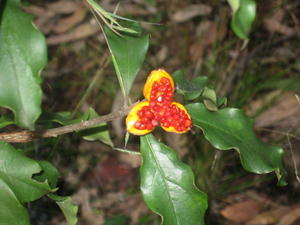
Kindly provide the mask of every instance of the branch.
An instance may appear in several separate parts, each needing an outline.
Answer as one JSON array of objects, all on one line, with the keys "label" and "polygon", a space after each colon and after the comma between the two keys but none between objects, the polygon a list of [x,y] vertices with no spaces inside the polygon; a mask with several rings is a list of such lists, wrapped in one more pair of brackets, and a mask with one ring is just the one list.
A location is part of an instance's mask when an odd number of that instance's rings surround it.
[{"label": "branch", "polygon": [[120,117],[127,115],[134,104],[130,105],[132,106],[122,108],[118,111],[99,117],[89,120],[65,126],[45,130],[29,131],[28,130],[24,131],[13,132],[5,133],[0,133],[0,141],[2,141],[10,143],[23,143],[30,142],[36,139],[43,138],[45,138],[56,137],[60,135],[82,130],[93,127],[101,123],[108,122]]}]

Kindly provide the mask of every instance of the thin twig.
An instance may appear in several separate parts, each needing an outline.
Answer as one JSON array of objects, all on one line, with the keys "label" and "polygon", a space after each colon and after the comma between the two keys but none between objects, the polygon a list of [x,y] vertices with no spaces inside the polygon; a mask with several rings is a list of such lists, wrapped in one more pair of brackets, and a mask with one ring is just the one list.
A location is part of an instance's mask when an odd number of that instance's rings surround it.
[{"label": "thin twig", "polygon": [[11,143],[23,143],[30,142],[36,139],[43,138],[45,138],[56,137],[60,135],[82,130],[89,128],[91,128],[101,123],[108,122],[120,117],[127,115],[130,110],[133,106],[134,104],[133,105],[121,109],[115,112],[99,117],[89,120],[69,125],[56,128],[48,129],[49,130],[25,131],[21,131],[5,133],[0,133],[0,141],[3,141]]},{"label": "thin twig", "polygon": [[139,152],[134,151],[120,148],[114,148],[112,149],[120,152],[131,154],[134,155],[141,155],[141,153]]},{"label": "thin twig", "polygon": [[[295,171],[295,175],[298,182],[299,184],[300,182],[300,177],[299,179],[298,169],[294,153],[290,140],[288,135],[287,134],[287,138],[291,153],[291,155],[293,162]],[[295,96],[300,106],[300,100],[298,95],[296,93]]]},{"label": "thin twig", "polygon": [[291,157],[292,159],[295,172],[295,176],[297,181],[298,181],[299,184],[300,182],[300,180],[298,172],[297,163],[295,157],[294,151],[293,150],[292,145],[290,141],[290,139],[288,135],[286,135],[289,147],[291,153]]}]

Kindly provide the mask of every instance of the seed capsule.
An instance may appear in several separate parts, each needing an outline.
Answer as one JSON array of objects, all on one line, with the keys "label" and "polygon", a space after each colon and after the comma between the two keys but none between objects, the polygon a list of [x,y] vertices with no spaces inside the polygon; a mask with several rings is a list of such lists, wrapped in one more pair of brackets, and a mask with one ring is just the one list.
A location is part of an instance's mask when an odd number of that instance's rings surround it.
[{"label": "seed capsule", "polygon": [[134,106],[127,116],[126,121],[127,130],[131,133],[137,135],[144,135],[150,132],[159,124],[161,125],[163,129],[169,132],[181,133],[185,133],[190,129],[192,125],[192,121],[189,115],[184,106],[176,102],[173,102],[174,90],[174,83],[172,78],[165,70],[160,69],[152,71],[148,78],[144,87],[144,96],[148,101],[141,102]]},{"label": "seed capsule", "polygon": [[187,111],[184,106],[179,103],[175,102],[174,102],[169,105],[169,106],[172,113],[171,116],[167,116],[165,115],[161,120],[167,122],[162,122],[161,125],[163,129],[169,132],[182,133],[189,131],[192,125],[192,122],[190,117]]},{"label": "seed capsule", "polygon": [[174,91],[174,82],[172,78],[166,71],[162,69],[157,69],[159,70],[153,70],[148,77],[143,90],[144,97],[148,100],[154,100],[149,96],[155,95],[157,100],[157,97],[161,95],[162,93],[158,94],[163,90],[163,94],[167,94],[168,92],[173,93]]},{"label": "seed capsule", "polygon": [[126,123],[127,131],[133,134],[138,135],[144,135],[149,133],[153,130],[155,126],[153,125],[152,120],[148,116],[146,117],[145,115],[150,115],[151,112],[154,115],[151,111],[151,108],[149,107],[149,103],[148,101],[144,101],[135,105],[131,110],[127,116],[126,121]]}]

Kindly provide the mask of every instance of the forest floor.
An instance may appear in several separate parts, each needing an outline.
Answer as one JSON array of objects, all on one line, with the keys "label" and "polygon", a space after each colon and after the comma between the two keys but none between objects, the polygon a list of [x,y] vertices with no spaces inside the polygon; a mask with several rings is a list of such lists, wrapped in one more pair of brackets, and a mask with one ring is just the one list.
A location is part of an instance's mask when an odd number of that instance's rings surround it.
[{"label": "forest floor", "polygon": [[[113,12],[120,3],[117,14],[141,21],[144,30],[150,34],[150,45],[144,64],[133,86],[131,96],[132,100],[142,99],[141,90],[147,76],[152,69],[164,68],[170,73],[183,68],[188,79],[201,75],[209,77],[212,86],[216,88],[218,95],[228,97],[228,106],[243,108],[247,115],[255,118],[255,131],[262,140],[284,147],[285,153],[285,166],[288,172],[288,187],[277,187],[275,174],[257,175],[243,171],[237,155],[234,151],[220,152],[214,149],[200,136],[203,147],[197,154],[189,150],[191,135],[161,134],[166,143],[176,149],[183,160],[191,165],[196,176],[204,181],[198,185],[200,189],[208,193],[210,206],[206,215],[206,224],[257,225],[277,224],[284,225],[300,225],[300,180],[298,176],[300,165],[300,18],[300,2],[291,0],[272,0],[258,1],[258,15],[248,42],[244,47],[244,42],[236,37],[230,28],[231,11],[226,1],[208,0],[199,1],[125,0],[121,1],[104,0],[99,3],[108,11]],[[49,1],[31,0],[23,9],[34,15],[35,24],[47,36],[49,63],[42,73],[44,94],[43,107],[47,112],[84,112],[92,106],[101,116],[122,107],[123,100],[105,39],[94,17],[84,1],[66,0]],[[141,162],[139,157],[117,152],[100,142],[90,142],[80,139],[75,134],[62,137],[54,145],[40,145],[44,149],[42,157],[50,159],[60,171],[61,177],[59,184],[61,194],[70,195],[79,206],[79,225],[123,224],[138,225],[157,225],[161,219],[146,207],[139,190],[139,167]],[[32,212],[32,225],[55,225],[64,224],[64,218],[55,205],[45,199],[29,206]],[[124,118],[109,123],[110,132],[114,145],[123,147],[125,133]],[[139,151],[139,139],[131,136],[127,148]],[[88,86],[94,80],[95,86],[87,95],[82,105],[77,105],[85,94]],[[196,158],[199,154],[205,157],[205,165],[198,167]]]}]

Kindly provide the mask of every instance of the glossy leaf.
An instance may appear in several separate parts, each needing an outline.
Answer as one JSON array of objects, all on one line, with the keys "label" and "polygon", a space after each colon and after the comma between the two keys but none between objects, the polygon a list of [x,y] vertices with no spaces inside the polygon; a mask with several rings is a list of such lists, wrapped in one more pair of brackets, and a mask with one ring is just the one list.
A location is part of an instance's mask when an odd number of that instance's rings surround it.
[{"label": "glossy leaf", "polygon": [[184,96],[187,100],[191,100],[195,99],[200,96],[203,91],[205,86],[208,82],[208,78],[204,76],[199,76],[190,81],[185,79],[184,76],[184,74],[182,70],[177,70],[179,71],[174,72],[172,76],[175,82],[176,86],[176,91]]},{"label": "glossy leaf", "polygon": [[[94,141],[98,140],[110,146],[113,146],[113,144],[111,140],[110,135],[108,131],[108,128],[106,123],[102,123],[100,124],[95,126],[95,127],[84,130],[79,132],[79,136],[80,135],[86,140],[90,141]],[[94,109],[90,108],[87,115],[87,120],[92,119],[99,116]]]},{"label": "glossy leaf", "polygon": [[[72,116],[70,112],[57,112],[53,113],[47,112],[43,112],[37,122],[40,124],[41,124],[45,125],[53,122],[56,123],[63,125],[68,125],[76,123],[81,121],[82,119],[83,118],[76,119],[72,119]],[[85,120],[87,119],[87,115],[84,119]]]},{"label": "glossy leaf", "polygon": [[[53,122],[58,123],[62,125],[68,125],[78,123],[87,120],[92,119],[99,116],[96,111],[92,108],[89,108],[89,110],[76,119],[72,119],[71,113],[67,112],[49,113],[43,113],[38,121],[40,123],[46,124],[50,122]],[[102,123],[94,127],[78,132],[78,134],[84,138],[86,140],[90,141],[94,141],[98,140],[108,145],[113,146],[108,130],[107,123]]]},{"label": "glossy leaf", "polygon": [[[49,185],[48,180],[57,180],[57,174],[52,174],[50,170],[45,173],[50,177],[44,176],[42,180],[34,179],[33,176],[43,173],[42,168],[39,163],[23,155],[21,151],[17,150],[10,145],[4,142],[0,142],[0,203],[0,224],[10,224],[25,225],[29,224],[28,220],[28,216],[26,211],[22,204],[35,200],[47,193],[54,191],[54,189]],[[47,168],[49,168],[49,164],[47,164]]]},{"label": "glossy leaf", "polygon": [[119,35],[115,33],[109,29],[104,29],[107,37],[109,47],[111,51],[112,57],[113,62],[115,69],[121,88],[123,94],[126,98],[130,90],[133,82],[144,61],[148,49],[149,43],[149,35],[143,35],[137,36],[126,34]]},{"label": "glossy leaf", "polygon": [[206,109],[206,108],[202,103],[188,104],[186,107],[192,118],[194,125],[202,130],[206,138],[212,145],[218,149],[223,150],[235,149],[240,155],[241,162],[244,168],[248,171],[260,174],[275,171],[281,186],[285,184],[284,178],[285,172],[283,168],[282,159],[284,153],[282,148],[264,143],[257,138],[253,130],[253,121],[245,115],[241,110],[233,108],[225,108],[216,112],[212,112]]},{"label": "glossy leaf", "polygon": [[1,179],[0,180],[0,202],[1,200],[0,207],[0,224],[6,225],[10,224],[17,225],[30,225],[29,218],[28,214],[26,210],[20,202],[7,184]]},{"label": "glossy leaf", "polygon": [[47,195],[53,200],[54,200],[59,207],[62,211],[66,219],[67,223],[67,225],[75,225],[77,222],[78,221],[77,216],[78,210],[78,206],[73,203],[71,197],[60,196],[52,194]]},{"label": "glossy leaf", "polygon": [[247,39],[251,29],[251,27],[255,19],[256,15],[256,4],[254,0],[228,0],[233,12],[233,14],[231,22],[231,27],[237,36],[242,39]]},{"label": "glossy leaf", "polygon": [[38,163],[42,170],[43,171],[38,174],[34,175],[33,178],[38,181],[43,182],[47,181],[48,182],[50,187],[54,190],[56,187],[59,174],[58,170],[49,162],[47,161],[41,160],[39,161],[35,161]]},{"label": "glossy leaf", "polygon": [[194,176],[191,168],[187,165],[179,161],[174,150],[156,140],[152,134],[141,137],[141,152],[143,159],[143,163],[140,170],[141,180],[141,188],[144,199],[149,208],[161,216],[163,225],[201,225],[205,223],[203,218],[207,207],[207,195],[197,189],[194,183]]},{"label": "glossy leaf", "polygon": [[0,98],[0,106],[8,108],[14,112],[16,124],[21,127],[30,129],[34,129],[34,124],[41,112],[41,103],[42,91],[40,86],[41,80],[39,74],[47,62],[47,54],[45,38],[32,24],[32,16],[23,12],[20,7],[20,0],[10,0],[5,2],[0,27]]}]

